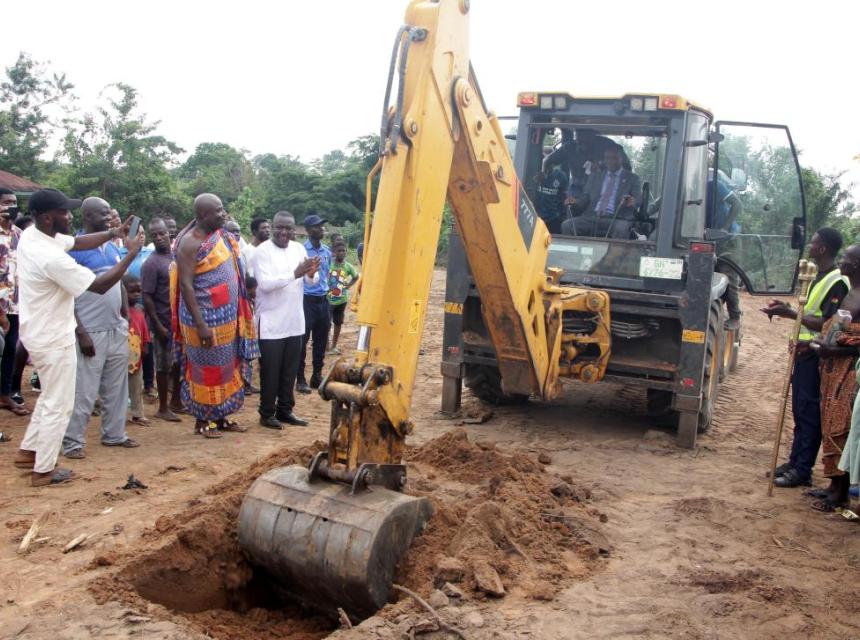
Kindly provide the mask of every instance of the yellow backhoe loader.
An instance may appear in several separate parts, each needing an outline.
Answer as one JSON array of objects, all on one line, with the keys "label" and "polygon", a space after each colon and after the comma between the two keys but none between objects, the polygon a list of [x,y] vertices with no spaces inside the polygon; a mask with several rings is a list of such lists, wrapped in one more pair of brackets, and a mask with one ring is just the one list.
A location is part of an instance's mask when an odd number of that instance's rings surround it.
[{"label": "yellow backhoe loader", "polygon": [[[260,477],[246,495],[239,516],[239,542],[252,560],[266,569],[285,590],[315,607],[333,611],[339,607],[358,617],[370,615],[387,602],[395,566],[433,513],[429,500],[409,496],[404,452],[406,438],[413,430],[410,407],[442,216],[447,198],[455,217],[460,244],[469,264],[462,277],[467,295],[478,299],[494,376],[505,395],[548,400],[557,396],[562,378],[594,383],[603,379],[612,355],[611,294],[595,285],[561,286],[564,269],[548,266],[552,238],[517,178],[507,142],[496,116],[487,109],[469,59],[469,0],[412,0],[394,43],[382,118],[380,160],[368,178],[363,272],[355,305],[359,334],[355,354],[337,359],[320,385],[320,395],[332,403],[329,445],[308,467],[277,468]],[[692,336],[687,354],[698,374],[684,379],[694,417],[700,406],[707,333],[715,258],[712,244],[686,239],[689,262],[650,265],[683,276],[687,270],[705,275],[701,312],[684,318],[676,333]],[[695,176],[706,184],[707,125],[701,140],[670,139],[672,149],[694,149],[702,161]],[[652,306],[663,305],[663,317],[672,315],[668,295],[652,296]],[[463,302],[446,302],[446,316],[463,315]],[[376,203],[371,202],[371,183],[378,176]],[[562,100],[550,98],[549,108],[558,108]],[[460,375],[442,368],[448,378]],[[534,95],[535,110],[544,108]],[[613,245],[612,256],[624,248]]]}]

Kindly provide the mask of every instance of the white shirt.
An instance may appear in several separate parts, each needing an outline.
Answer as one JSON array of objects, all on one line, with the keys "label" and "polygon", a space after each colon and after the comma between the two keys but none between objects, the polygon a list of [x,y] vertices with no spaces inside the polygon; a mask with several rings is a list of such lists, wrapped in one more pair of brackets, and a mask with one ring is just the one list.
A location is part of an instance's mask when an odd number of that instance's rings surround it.
[{"label": "white shirt", "polygon": [[302,243],[290,241],[286,248],[277,247],[270,239],[255,247],[249,266],[255,275],[258,285],[255,312],[255,322],[258,327],[258,339],[280,339],[305,334],[305,324],[303,307],[304,285],[304,278],[295,278],[294,273],[299,264],[307,258],[307,253]]},{"label": "white shirt", "polygon": [[255,275],[252,264],[252,258],[258,247],[250,243],[245,243],[245,245],[241,247],[240,252],[241,257],[244,261],[246,269],[247,275],[251,276]]},{"label": "white shirt", "polygon": [[75,329],[74,306],[75,298],[87,290],[96,278],[96,274],[76,262],[67,252],[73,248],[75,240],[72,236],[57,234],[53,237],[44,234],[33,225],[22,233],[17,252],[18,267],[20,339],[28,350],[44,351],[68,346],[75,343]]}]

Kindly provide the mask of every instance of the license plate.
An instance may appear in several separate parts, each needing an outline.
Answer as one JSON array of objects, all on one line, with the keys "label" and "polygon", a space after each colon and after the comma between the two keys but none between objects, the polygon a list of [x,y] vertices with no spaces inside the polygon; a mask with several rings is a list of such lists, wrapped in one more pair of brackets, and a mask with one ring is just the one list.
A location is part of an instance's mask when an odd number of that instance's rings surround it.
[{"label": "license plate", "polygon": [[680,280],[682,279],[684,261],[681,259],[671,258],[649,257],[640,257],[639,276],[645,278],[654,278]]}]

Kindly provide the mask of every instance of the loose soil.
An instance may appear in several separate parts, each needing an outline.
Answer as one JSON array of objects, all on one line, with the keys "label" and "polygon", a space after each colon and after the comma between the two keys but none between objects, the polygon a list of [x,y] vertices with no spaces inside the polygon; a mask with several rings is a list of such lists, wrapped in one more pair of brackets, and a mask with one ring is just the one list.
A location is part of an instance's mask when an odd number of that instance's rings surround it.
[{"label": "loose soil", "polygon": [[[462,416],[453,420],[439,414],[444,272],[436,272],[414,400],[413,419],[418,428],[409,451],[409,491],[432,498],[438,511],[397,572],[396,580],[431,603],[445,623],[461,629],[470,638],[859,638],[857,571],[860,567],[860,529],[839,517],[813,512],[801,490],[779,490],[768,499],[765,478],[780,395],[788,322],[769,322],[756,310],[761,301],[745,298],[745,333],[739,370],[722,385],[713,427],[693,452],[676,449],[671,433],[646,418],[644,393],[615,385],[569,385],[554,403],[494,408],[491,416],[465,391]],[[142,446],[128,451],[98,446],[98,418],[92,421],[86,460],[62,461],[81,477],[66,487],[36,490],[10,463],[27,421],[0,411],[0,429],[14,439],[0,448],[0,637],[28,639],[83,638],[321,638],[337,627],[329,618],[275,603],[264,576],[246,564],[235,544],[235,516],[241,496],[254,477],[273,465],[304,462],[328,435],[329,408],[318,396],[300,396],[296,412],[311,419],[311,427],[276,433],[256,426],[256,398],[250,398],[240,416],[251,431],[210,442],[193,435],[191,422],[128,428]],[[351,631],[335,631],[333,638],[454,637],[444,633],[424,634],[436,625],[412,599],[398,594],[389,606]],[[15,553],[31,522],[47,511],[49,516],[28,553]],[[497,576],[506,595],[497,598],[477,589],[476,572],[486,580],[488,566]],[[441,583],[440,568],[463,568],[460,582]],[[93,534],[79,549],[63,554],[63,546],[82,533]],[[149,489],[121,490],[132,472]],[[353,319],[348,315],[342,345],[355,342]]]}]

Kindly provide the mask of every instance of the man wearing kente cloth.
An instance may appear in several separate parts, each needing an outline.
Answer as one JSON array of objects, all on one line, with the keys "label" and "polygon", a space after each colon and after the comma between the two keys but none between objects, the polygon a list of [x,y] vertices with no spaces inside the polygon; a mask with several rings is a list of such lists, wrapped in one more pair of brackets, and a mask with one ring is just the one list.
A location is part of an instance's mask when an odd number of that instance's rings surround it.
[{"label": "man wearing kente cloth", "polygon": [[812,507],[822,511],[828,511],[847,506],[850,482],[849,475],[838,467],[851,426],[852,410],[858,386],[855,368],[860,346],[860,245],[856,244],[848,247],[839,263],[840,272],[849,279],[850,288],[839,309],[851,313],[851,322],[841,327],[836,326],[839,313],[824,324],[822,338],[814,340],[812,345],[820,357],[821,391],[822,458],[824,474],[832,482],[826,490],[812,491],[811,496],[820,498]]},{"label": "man wearing kente cloth", "polygon": [[245,275],[239,259],[239,247],[232,235],[223,231],[226,215],[221,199],[212,194],[201,194],[194,201],[195,219],[179,233],[175,243],[176,264],[171,271],[171,308],[175,350],[182,374],[181,397],[185,409],[196,418],[195,431],[209,438],[221,438],[221,431],[243,431],[247,430],[228,418],[243,407],[246,363],[259,355],[251,309],[245,287]]}]

